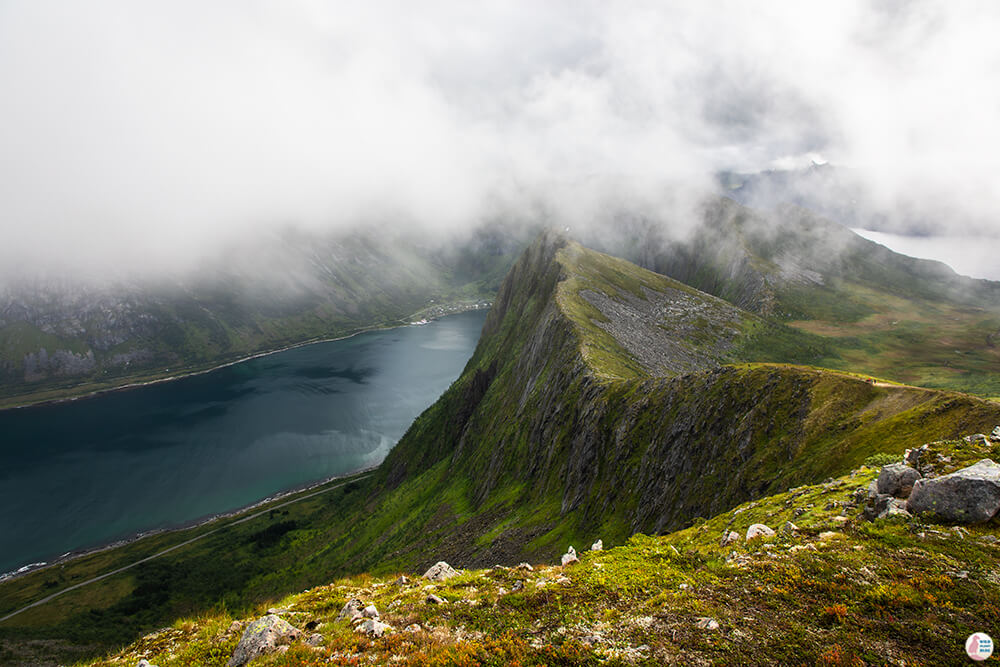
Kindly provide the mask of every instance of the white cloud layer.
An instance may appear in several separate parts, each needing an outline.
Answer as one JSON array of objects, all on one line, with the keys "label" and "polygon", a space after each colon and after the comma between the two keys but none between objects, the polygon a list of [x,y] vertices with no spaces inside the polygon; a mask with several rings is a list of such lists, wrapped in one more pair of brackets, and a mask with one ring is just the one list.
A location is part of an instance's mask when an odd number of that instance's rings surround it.
[{"label": "white cloud layer", "polygon": [[973,218],[1000,230],[1000,85],[1000,4],[993,2],[765,2],[326,2],[315,0],[124,1],[4,0],[0,9],[0,265],[170,267],[236,239],[287,224],[317,229],[360,223],[450,230],[492,216],[540,210],[581,222],[620,201],[653,211],[672,204],[663,195],[665,183],[702,184],[714,169],[757,169],[818,155],[860,169],[882,202],[925,201],[950,231]]}]

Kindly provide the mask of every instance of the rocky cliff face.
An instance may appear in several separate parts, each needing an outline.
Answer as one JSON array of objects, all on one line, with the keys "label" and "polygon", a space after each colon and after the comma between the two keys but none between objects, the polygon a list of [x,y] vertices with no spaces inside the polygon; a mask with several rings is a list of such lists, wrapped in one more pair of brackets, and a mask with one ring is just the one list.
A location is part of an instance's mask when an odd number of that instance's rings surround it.
[{"label": "rocky cliff face", "polygon": [[[891,444],[896,448],[987,427],[1000,418],[1000,405],[965,396],[902,386],[877,386],[863,378],[805,367],[756,363],[748,341],[762,321],[757,316],[676,282],[548,234],[527,251],[502,285],[479,347],[461,379],[411,429],[382,465],[383,480],[393,487],[404,486],[436,466],[446,466],[446,479],[461,479],[471,507],[495,507],[496,523],[510,523],[488,546],[466,539],[453,556],[485,562],[501,553],[552,556],[548,535],[566,535],[587,528],[619,540],[635,532],[656,533],[678,529],[694,518],[712,516],[739,503],[795,485],[842,473]],[[456,520],[452,545],[459,545],[462,530]],[[524,543],[525,528],[533,526],[534,541]]]}]

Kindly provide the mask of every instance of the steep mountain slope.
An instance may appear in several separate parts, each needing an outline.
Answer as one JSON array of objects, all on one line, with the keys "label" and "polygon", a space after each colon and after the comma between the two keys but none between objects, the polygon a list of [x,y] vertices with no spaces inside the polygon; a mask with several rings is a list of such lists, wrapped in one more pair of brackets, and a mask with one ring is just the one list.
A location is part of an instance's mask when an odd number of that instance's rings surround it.
[{"label": "steep mountain slope", "polygon": [[44,400],[207,368],[257,353],[307,341],[346,335],[363,329],[398,324],[422,310],[439,313],[488,301],[523,243],[501,230],[483,228],[451,247],[422,243],[405,235],[369,233],[326,235],[292,233],[248,243],[196,271],[169,279],[79,282],[65,280],[25,282],[0,288],[0,405]]},{"label": "steep mountain slope", "polygon": [[[847,473],[871,455],[987,429],[1000,422],[1000,405],[966,395],[874,382],[863,377],[765,361],[780,359],[807,362],[824,355],[824,338],[773,323],[675,281],[552,235],[544,235],[523,254],[501,285],[476,352],[460,378],[412,427],[371,478],[217,533],[155,561],[76,590],[0,624],[0,638],[71,638],[72,644],[117,642],[180,616],[223,604],[233,611],[260,600],[326,582],[339,573],[420,569],[441,558],[463,567],[555,558],[569,543],[586,544],[596,536],[618,545],[634,533],[664,533],[789,487]],[[184,541],[179,534],[162,536],[0,584],[0,617],[29,602]]]},{"label": "steep mountain slope", "polygon": [[[765,351],[761,337],[800,360],[816,353],[816,338],[772,324],[670,280],[550,235],[528,250],[504,282],[484,328],[482,341],[462,378],[418,420],[379,469],[384,485],[416,487],[439,475],[425,501],[460,483],[470,508],[489,507],[498,517],[490,540],[463,540],[463,512],[440,504],[441,544],[463,562],[485,563],[507,552],[549,557],[567,537],[587,528],[620,540],[631,533],[675,530],[696,516],[709,516],[748,499],[842,472],[887,446],[915,445],[935,434],[953,436],[992,425],[1000,406],[965,396],[899,386],[877,386],[860,378],[810,368],[755,363]],[[645,348],[664,355],[644,362],[628,351],[632,336],[641,337]],[[391,541],[395,526],[383,525],[378,531],[383,541]],[[675,367],[687,363],[682,376]]]}]

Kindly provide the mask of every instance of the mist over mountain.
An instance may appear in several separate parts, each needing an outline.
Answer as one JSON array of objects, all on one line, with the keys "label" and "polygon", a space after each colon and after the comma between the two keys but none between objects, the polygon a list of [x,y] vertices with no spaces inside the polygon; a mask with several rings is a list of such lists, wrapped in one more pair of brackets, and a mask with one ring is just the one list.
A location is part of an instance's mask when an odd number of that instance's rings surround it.
[{"label": "mist over mountain", "polygon": [[223,249],[288,228],[319,234],[347,228],[417,230],[436,237],[498,218],[534,219],[579,228],[627,203],[632,211],[684,230],[691,222],[686,205],[663,193],[668,186],[704,190],[719,170],[746,172],[805,165],[817,157],[853,169],[881,211],[904,205],[952,234],[996,229],[999,89],[988,84],[1000,61],[1000,9],[991,3],[780,2],[751,7],[741,3],[478,3],[474,9],[460,4],[367,3],[364,7],[308,2],[131,3],[106,0],[86,3],[6,1],[0,8],[0,84],[5,92],[0,139],[0,275],[167,275],[218,260]]},{"label": "mist over mountain", "polygon": [[[261,622],[288,630],[287,642],[257,664],[755,664],[950,663],[1000,616],[1000,283],[968,254],[943,262],[894,252],[886,233],[995,248],[1000,235],[1000,4],[983,0],[709,2],[405,2],[6,0],[0,14],[0,412],[22,420],[24,439],[0,437],[0,497],[28,499],[0,505],[20,515],[5,538],[39,560],[0,577],[0,664],[244,664]],[[341,377],[361,387],[376,373],[359,362],[366,336],[387,340],[435,330],[429,319],[488,308],[476,347],[456,347],[465,369],[443,394],[424,388],[408,430],[364,432],[365,458],[343,458],[336,415],[363,412],[378,424],[380,405],[399,404],[404,376],[385,374],[382,397],[333,408],[341,389],[311,385],[313,377]],[[127,407],[143,390],[97,395],[151,383],[186,397],[188,382],[249,371],[243,361],[285,349],[290,357],[341,345],[345,363],[316,358],[298,371],[267,358],[293,410],[259,390],[247,409],[297,476],[271,471],[251,485],[230,460],[259,452],[251,432],[214,420],[204,441],[190,436],[191,416],[243,418],[228,397],[253,388],[252,367],[239,387],[170,408],[152,392],[148,412]],[[187,473],[157,454],[175,441],[195,446],[171,451],[210,489],[221,467],[245,499],[278,493],[243,511],[226,504],[194,511],[171,480]],[[97,537],[45,540],[108,494],[100,479],[127,481],[113,514],[129,520],[95,533],[124,540],[86,553]],[[448,376],[430,344],[371,351],[414,375]],[[158,486],[183,497],[160,501],[127,457],[131,446],[153,464]],[[135,423],[136,436],[82,435],[87,421],[111,427],[123,415]],[[35,503],[16,484],[43,493],[56,483],[75,500]],[[111,448],[122,453],[122,474],[94,474]],[[204,512],[223,514],[177,531],[154,528]],[[297,427],[306,413],[331,417],[318,435]],[[416,579],[429,565],[439,572],[468,569],[448,582]],[[129,500],[138,492],[158,507],[154,522]],[[371,463],[379,464],[336,481],[321,476]],[[145,428],[146,414],[171,433],[170,441]],[[334,346],[288,349],[342,337]]]}]

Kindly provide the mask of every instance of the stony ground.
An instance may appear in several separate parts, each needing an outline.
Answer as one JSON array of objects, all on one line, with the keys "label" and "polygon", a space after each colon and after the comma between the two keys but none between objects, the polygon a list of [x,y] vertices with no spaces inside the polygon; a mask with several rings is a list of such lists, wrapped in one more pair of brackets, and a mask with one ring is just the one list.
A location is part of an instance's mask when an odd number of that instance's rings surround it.
[{"label": "stony ground", "polygon": [[[901,462],[901,457],[884,457],[841,477],[755,501],[667,536],[634,535],[626,544],[591,552],[581,545],[578,561],[564,556],[565,565],[550,563],[454,572],[442,565],[437,573],[348,578],[263,606],[241,620],[224,613],[181,621],[91,665],[138,665],[142,659],[157,666],[242,664],[254,639],[264,648],[251,665],[441,665],[714,664],[931,665],[968,664],[962,645],[969,634],[1000,628],[1000,527],[997,520],[971,525],[945,525],[899,511],[868,521],[873,503],[869,486],[886,464]],[[984,438],[932,443],[919,454],[925,474],[938,477],[999,453],[1000,444]]]}]

